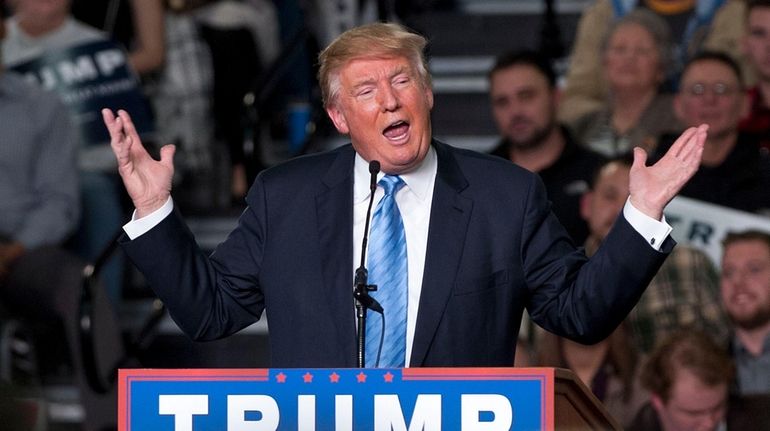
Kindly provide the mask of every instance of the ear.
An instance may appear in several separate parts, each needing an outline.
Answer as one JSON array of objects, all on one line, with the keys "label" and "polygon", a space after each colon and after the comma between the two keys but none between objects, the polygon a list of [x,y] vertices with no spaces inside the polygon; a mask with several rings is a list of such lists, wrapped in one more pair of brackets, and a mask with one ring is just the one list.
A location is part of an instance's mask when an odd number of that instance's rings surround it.
[{"label": "ear", "polygon": [[332,104],[326,108],[327,114],[335,126],[336,129],[342,134],[349,134],[349,129],[344,113],[340,110],[336,104]]},{"label": "ear", "polygon": [[589,190],[582,194],[580,198],[580,209],[579,207],[581,217],[587,222],[588,222],[592,214],[591,208],[593,199],[593,191]]},{"label": "ear", "polygon": [[426,86],[425,93],[425,95],[429,109],[430,110],[432,110],[434,102],[434,98],[432,88],[429,87],[431,86]]}]

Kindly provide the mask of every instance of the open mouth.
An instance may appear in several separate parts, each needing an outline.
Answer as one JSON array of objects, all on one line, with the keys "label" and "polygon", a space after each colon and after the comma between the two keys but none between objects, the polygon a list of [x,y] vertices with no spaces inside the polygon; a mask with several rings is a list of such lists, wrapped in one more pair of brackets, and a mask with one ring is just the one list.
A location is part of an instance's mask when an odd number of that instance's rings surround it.
[{"label": "open mouth", "polygon": [[409,130],[409,123],[402,121],[398,121],[385,128],[383,135],[388,139],[393,141],[397,141],[405,138]]},{"label": "open mouth", "polygon": [[738,305],[744,305],[754,303],[757,299],[752,295],[744,292],[740,292],[733,295],[731,299],[731,303]]}]

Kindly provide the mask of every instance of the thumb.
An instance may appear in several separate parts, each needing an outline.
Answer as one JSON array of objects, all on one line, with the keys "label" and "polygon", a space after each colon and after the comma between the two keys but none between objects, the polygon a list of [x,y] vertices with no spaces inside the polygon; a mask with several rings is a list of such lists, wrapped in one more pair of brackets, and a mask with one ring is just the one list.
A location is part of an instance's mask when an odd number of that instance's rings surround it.
[{"label": "thumb", "polygon": [[173,159],[176,149],[175,145],[170,144],[168,145],[164,145],[160,150],[160,158],[161,163],[168,166],[168,167],[173,169]]},{"label": "thumb", "polygon": [[646,166],[647,156],[647,152],[643,148],[639,147],[635,147],[633,151],[633,162],[632,169],[637,170]]}]

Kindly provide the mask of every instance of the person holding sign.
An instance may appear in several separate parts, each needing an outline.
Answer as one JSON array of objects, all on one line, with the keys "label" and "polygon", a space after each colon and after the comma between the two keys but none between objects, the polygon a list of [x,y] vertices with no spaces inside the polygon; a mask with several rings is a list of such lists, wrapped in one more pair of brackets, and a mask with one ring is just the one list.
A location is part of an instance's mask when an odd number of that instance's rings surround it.
[{"label": "person holding sign", "polygon": [[[115,172],[115,162],[108,145],[109,137],[101,123],[99,108],[106,106],[121,106],[136,112],[137,126],[143,134],[149,131],[151,122],[149,112],[137,78],[130,69],[127,55],[122,48],[100,31],[74,19],[70,13],[70,0],[41,1],[37,0],[20,0],[13,3],[13,14],[7,21],[8,31],[2,42],[4,65],[57,94],[64,103],[78,133],[78,163],[81,193],[82,219],[72,243],[77,253],[86,259],[94,260],[114,238],[125,218],[122,188]],[[122,295],[124,262],[122,256],[112,256],[102,273],[111,299],[118,305]]]},{"label": "person holding sign", "polygon": [[[550,331],[586,343],[602,340],[624,319],[674,245],[662,217],[664,207],[697,169],[708,129],[704,126],[687,130],[663,159],[653,166],[645,166],[645,153],[639,148],[630,177],[630,198],[610,233],[591,260],[576,248],[550,209],[539,177],[500,158],[454,148],[433,138],[430,117],[434,98],[423,52],[427,40],[397,24],[374,23],[346,31],[320,54],[320,80],[326,111],[339,132],[350,136],[352,144],[316,155],[298,158],[260,173],[246,197],[248,205],[237,226],[211,256],[202,253],[171,199],[174,146],[162,147],[160,160],[155,160],[146,152],[127,112],[103,111],[121,177],[136,209],[121,244],[184,331],[194,339],[205,340],[228,336],[255,322],[268,310],[272,367],[353,367],[356,363],[356,328],[353,303],[354,268],[358,267],[370,193],[381,209],[373,211],[367,266],[378,291],[370,294],[383,305],[383,315],[370,313],[368,323],[388,328],[380,352],[387,362],[366,362],[366,366],[508,366],[513,363],[519,323],[526,307],[534,321]],[[401,267],[378,279],[374,275],[389,264]],[[392,222],[386,227],[377,224],[379,218],[388,216]],[[378,246],[387,236],[387,250]]]}]

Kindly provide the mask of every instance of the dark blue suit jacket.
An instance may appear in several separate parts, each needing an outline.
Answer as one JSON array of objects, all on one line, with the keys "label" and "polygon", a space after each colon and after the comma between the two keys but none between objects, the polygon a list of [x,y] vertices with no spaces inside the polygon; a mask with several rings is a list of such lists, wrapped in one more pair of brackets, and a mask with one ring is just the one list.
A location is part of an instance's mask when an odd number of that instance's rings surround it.
[{"label": "dark blue suit jacket", "polygon": [[[552,212],[539,177],[502,159],[433,142],[439,160],[431,213],[424,276],[410,366],[511,366],[523,309],[527,308],[533,320],[548,330],[584,342],[596,342],[608,335],[632,308],[674,244],[669,239],[661,252],[654,251],[621,215],[603,245],[590,261],[573,245]],[[123,240],[124,249],[142,272],[181,328],[194,339],[214,339],[227,336],[258,320],[265,309],[268,314],[272,367],[354,367],[356,363],[356,334],[353,296],[353,256],[361,251],[352,243],[352,207],[354,151],[349,145],[325,153],[298,158],[261,173],[247,196],[248,206],[235,229],[210,257],[202,253],[176,211],[153,229],[132,241]]]}]

